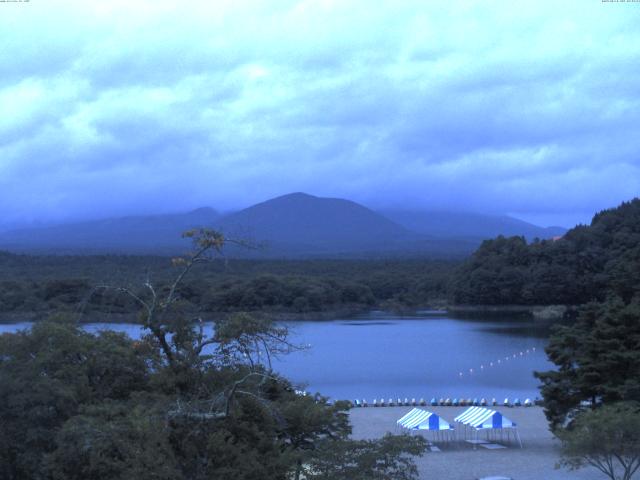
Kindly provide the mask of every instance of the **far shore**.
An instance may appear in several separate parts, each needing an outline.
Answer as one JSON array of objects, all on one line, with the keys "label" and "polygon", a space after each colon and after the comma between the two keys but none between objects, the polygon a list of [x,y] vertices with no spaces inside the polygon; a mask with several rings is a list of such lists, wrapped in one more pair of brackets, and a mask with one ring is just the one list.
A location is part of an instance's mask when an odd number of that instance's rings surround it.
[{"label": "far shore", "polygon": [[[138,313],[117,313],[89,312],[81,315],[74,311],[62,312],[57,311],[46,312],[0,312],[0,323],[7,324],[26,322],[36,322],[45,320],[54,314],[61,313],[72,318],[78,318],[80,323],[110,323],[117,324],[138,323]],[[346,308],[338,310],[304,312],[266,311],[252,311],[246,312],[255,315],[263,315],[275,321],[326,321],[344,318],[349,318],[359,314],[366,314],[372,309],[354,309]],[[211,321],[229,316],[237,312],[221,312],[185,312],[186,317],[201,317],[206,321]]]},{"label": "far shore", "polygon": [[[440,452],[427,451],[424,456],[416,459],[421,479],[456,480],[471,480],[486,476],[499,475],[511,477],[515,480],[602,480],[602,474],[591,467],[576,471],[555,468],[559,458],[559,441],[550,433],[542,408],[534,407],[492,407],[517,424],[523,446],[522,450],[516,442],[503,442],[507,448],[491,450],[480,447],[474,449],[472,445],[463,441],[450,442],[437,442]],[[352,437],[356,439],[370,439],[382,437],[386,432],[401,433],[396,427],[396,421],[414,407],[405,406],[401,407],[357,407],[350,410],[349,414],[353,429]],[[426,406],[421,408],[434,412],[455,426],[453,419],[468,407],[454,407]]]},{"label": "far shore", "polygon": [[559,320],[571,315],[575,312],[576,306],[568,305],[448,305],[447,310],[450,315],[463,317],[468,316],[472,317],[480,315],[497,317],[518,315],[530,317],[536,320]]},{"label": "far shore", "polygon": [[[573,313],[576,307],[561,305],[538,306],[516,305],[440,305],[434,306],[401,307],[396,305],[369,306],[365,308],[357,306],[351,306],[339,309],[303,312],[269,310],[250,311],[246,313],[266,316],[275,321],[329,321],[337,319],[343,319],[378,311],[386,312],[400,316],[411,316],[420,315],[431,316],[438,314],[466,319],[471,318],[492,318],[515,317],[532,318],[538,321],[553,321],[560,320]],[[54,314],[61,313],[78,318],[81,323],[112,323],[116,324],[131,323],[137,323],[138,312],[119,313],[89,312],[81,315],[74,311],[61,312],[57,311],[44,311],[0,312],[0,323],[5,324],[24,322],[35,322],[45,320]],[[199,316],[210,321],[230,315],[236,312],[215,312],[185,312],[188,317],[195,317]]]}]

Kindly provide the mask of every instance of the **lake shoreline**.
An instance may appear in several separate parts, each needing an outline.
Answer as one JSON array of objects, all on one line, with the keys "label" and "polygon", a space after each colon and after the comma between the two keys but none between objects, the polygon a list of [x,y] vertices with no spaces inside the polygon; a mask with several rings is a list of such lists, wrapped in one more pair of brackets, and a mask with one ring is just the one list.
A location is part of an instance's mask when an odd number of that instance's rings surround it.
[{"label": "lake shoreline", "polygon": [[[578,307],[572,305],[451,305],[439,301],[431,304],[408,306],[386,303],[371,305],[354,304],[332,309],[315,311],[299,312],[287,310],[253,310],[192,312],[188,311],[184,314],[193,318],[201,317],[209,321],[224,318],[240,312],[258,316],[263,316],[278,322],[313,321],[330,321],[338,319],[350,319],[358,316],[380,311],[403,317],[410,317],[418,315],[444,315],[451,318],[472,319],[480,317],[492,320],[504,318],[512,318],[533,319],[537,321],[561,321],[574,316]],[[110,323],[114,324],[137,323],[139,312],[118,313],[92,312],[81,314],[72,310],[61,312],[57,310],[40,311],[0,312],[0,324],[8,324],[24,322],[37,322],[45,320],[56,313],[78,318],[80,323]]]},{"label": "lake shoreline", "polygon": [[536,320],[563,320],[575,314],[577,306],[571,305],[449,305],[446,309],[451,316],[463,318],[468,317],[472,318],[476,316],[487,316],[499,318],[500,317],[516,315],[535,319]]},{"label": "lake shoreline", "polygon": [[[186,315],[190,317],[202,317],[207,322],[225,318],[236,313],[247,313],[251,315],[263,316],[277,322],[314,321],[320,322],[355,318],[359,315],[363,315],[379,311],[402,316],[430,315],[431,307],[427,306],[403,309],[376,307],[368,306],[367,308],[349,307],[323,311],[300,312],[255,310],[231,312],[187,312]],[[80,324],[95,323],[122,324],[131,323],[137,323],[138,313],[114,313],[94,312],[82,314],[71,311],[62,312],[58,311],[42,312],[0,312],[0,324],[11,324],[25,322],[37,322],[44,321],[56,314],[61,314],[77,318]],[[433,310],[442,315],[447,315],[447,310]]]}]

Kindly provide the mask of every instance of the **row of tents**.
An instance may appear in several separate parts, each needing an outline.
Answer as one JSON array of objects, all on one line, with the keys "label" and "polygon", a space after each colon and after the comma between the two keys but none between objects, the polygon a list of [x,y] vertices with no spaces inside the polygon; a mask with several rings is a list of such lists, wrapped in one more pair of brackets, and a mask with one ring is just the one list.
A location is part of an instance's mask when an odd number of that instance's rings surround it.
[{"label": "row of tents", "polygon": [[[512,433],[522,449],[522,443],[518,432],[516,423],[503,416],[500,412],[479,406],[472,406],[453,419],[458,425],[464,439],[472,443],[481,443],[480,436],[484,431],[487,440],[503,439],[505,433],[508,439]],[[435,413],[419,408],[414,408],[397,421],[397,427],[409,430],[428,431],[435,432],[435,440],[449,440],[461,437],[456,435],[456,431],[452,425]]]}]

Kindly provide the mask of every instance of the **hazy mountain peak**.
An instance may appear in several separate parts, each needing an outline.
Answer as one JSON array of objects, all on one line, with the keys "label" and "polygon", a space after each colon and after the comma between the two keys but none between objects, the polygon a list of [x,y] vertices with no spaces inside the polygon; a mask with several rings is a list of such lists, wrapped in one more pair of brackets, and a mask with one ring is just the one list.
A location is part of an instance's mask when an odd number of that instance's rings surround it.
[{"label": "hazy mountain peak", "polygon": [[319,197],[303,192],[294,192],[282,195],[266,201],[294,200],[303,200],[316,199],[320,199],[323,197]]},{"label": "hazy mountain peak", "polygon": [[216,216],[219,215],[218,211],[214,209],[211,207],[206,206],[204,207],[197,208],[188,212],[188,215],[212,215]]}]

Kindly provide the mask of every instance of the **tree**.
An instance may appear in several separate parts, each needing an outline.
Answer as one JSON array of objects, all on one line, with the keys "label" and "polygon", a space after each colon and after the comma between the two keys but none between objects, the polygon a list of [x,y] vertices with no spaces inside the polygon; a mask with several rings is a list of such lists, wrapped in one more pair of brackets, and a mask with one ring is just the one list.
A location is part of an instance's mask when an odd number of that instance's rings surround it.
[{"label": "tree", "polygon": [[286,445],[293,452],[296,464],[294,479],[299,480],[303,470],[303,463],[317,455],[319,445],[324,441],[334,442],[347,441],[348,436],[351,432],[347,414],[348,406],[347,402],[337,402],[332,405],[328,403],[328,399],[317,395],[305,395],[282,404],[280,408],[284,427],[281,434]]},{"label": "tree", "polygon": [[305,472],[305,477],[310,480],[414,480],[418,478],[417,467],[409,455],[420,456],[426,451],[427,444],[422,436],[396,435],[386,434],[381,440],[342,441],[322,442],[318,445],[317,454],[310,459]]},{"label": "tree", "polygon": [[53,480],[93,480],[134,478],[141,480],[180,480],[184,478],[177,464],[174,453],[168,440],[166,424],[158,419],[163,417],[162,412],[148,406],[152,404],[138,400],[137,402],[105,402],[98,405],[85,407],[82,413],[71,418],[60,428],[55,437],[55,449],[47,457],[48,472]]},{"label": "tree", "polygon": [[164,359],[170,367],[178,372],[198,361],[200,355],[205,347],[215,342],[213,338],[205,338],[201,318],[197,319],[200,327],[197,331],[193,329],[191,319],[184,319],[179,308],[179,298],[178,290],[185,278],[196,265],[211,260],[211,254],[220,253],[225,245],[229,243],[242,243],[227,238],[219,232],[209,229],[201,228],[187,231],[183,233],[183,237],[192,239],[194,250],[188,256],[175,258],[171,261],[175,267],[180,269],[174,280],[168,287],[166,292],[158,292],[148,278],[144,285],[147,291],[147,295],[143,297],[130,288],[107,285],[100,285],[96,289],[115,290],[131,297],[142,309],[140,317],[142,325],[148,330],[162,353]]},{"label": "tree", "polygon": [[178,270],[175,280],[163,289],[146,282],[142,292],[126,287],[101,286],[102,291],[117,291],[141,306],[140,320],[148,333],[140,342],[109,331],[92,336],[70,321],[42,322],[27,331],[0,336],[0,478],[10,480],[51,479],[187,479],[233,478],[240,480],[287,480],[300,477],[304,465],[314,463],[328,472],[352,471],[356,478],[415,479],[416,468],[411,456],[424,453],[424,442],[386,437],[379,441],[360,442],[349,440],[348,403],[331,403],[321,395],[301,396],[290,382],[271,370],[271,358],[298,348],[289,342],[286,329],[265,318],[240,313],[217,321],[213,333],[207,335],[201,318],[188,318],[182,311],[181,296],[183,282],[194,266],[220,251],[227,240],[216,231],[200,230],[187,233],[197,247],[191,256],[173,261]]},{"label": "tree", "polygon": [[40,478],[45,468],[47,455],[55,449],[57,433],[67,421],[81,413],[83,406],[95,403],[126,401],[132,396],[147,389],[150,376],[147,364],[148,356],[135,348],[125,335],[112,332],[104,332],[97,335],[88,334],[62,317],[52,321],[35,324],[30,331],[0,335],[0,478],[12,480]]},{"label": "tree", "polygon": [[640,300],[626,305],[621,299],[613,298],[603,304],[592,303],[583,307],[574,325],[556,327],[546,349],[549,359],[559,368],[545,372],[536,372],[536,376],[542,381],[541,391],[544,401],[545,413],[553,430],[561,429],[587,405],[594,409],[597,405],[625,401],[640,401]]},{"label": "tree", "polygon": [[620,403],[611,405],[606,405],[594,410],[581,413],[575,420],[570,427],[561,433],[560,437],[563,443],[561,464],[571,469],[575,469],[590,465],[596,468],[613,480],[630,480],[640,466],[640,408],[638,404],[628,403]]}]

